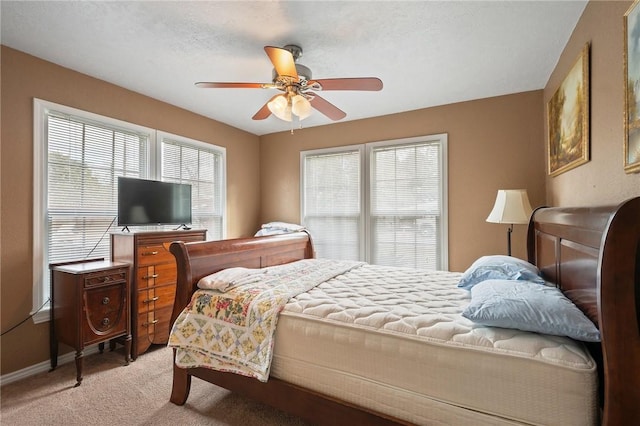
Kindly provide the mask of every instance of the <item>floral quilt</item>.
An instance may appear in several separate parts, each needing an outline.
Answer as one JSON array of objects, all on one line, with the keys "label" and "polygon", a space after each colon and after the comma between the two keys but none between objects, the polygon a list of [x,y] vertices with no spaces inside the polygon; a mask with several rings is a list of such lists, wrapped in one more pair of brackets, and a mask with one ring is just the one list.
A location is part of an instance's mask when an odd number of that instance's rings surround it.
[{"label": "floral quilt", "polygon": [[204,367],[231,372],[255,378],[263,382],[268,381],[276,326],[279,314],[289,299],[312,288],[325,281],[360,266],[362,262],[321,259],[307,259],[288,264],[266,268],[265,272],[247,280],[247,284],[233,286],[225,292],[214,290],[199,290],[195,292],[189,304],[179,316],[173,326],[169,339],[169,346],[176,348],[176,365],[183,368]]}]

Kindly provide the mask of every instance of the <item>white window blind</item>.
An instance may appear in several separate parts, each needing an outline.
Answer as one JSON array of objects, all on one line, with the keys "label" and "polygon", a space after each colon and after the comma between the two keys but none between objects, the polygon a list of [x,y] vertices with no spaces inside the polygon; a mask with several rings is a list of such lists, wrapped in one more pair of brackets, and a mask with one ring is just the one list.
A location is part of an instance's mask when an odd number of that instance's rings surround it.
[{"label": "white window blind", "polygon": [[407,145],[373,147],[370,152],[370,209],[371,263],[383,265],[438,269],[440,262],[440,231],[439,220],[441,213],[441,191],[440,144],[436,142]]},{"label": "white window blind", "polygon": [[362,219],[361,192],[361,153],[359,149],[353,149],[340,152],[334,152],[304,155],[302,191],[302,209],[303,215],[302,222],[310,231],[314,239],[314,244],[318,257],[357,260],[361,258],[360,239]]},{"label": "white window blind", "polygon": [[117,212],[117,176],[146,177],[148,169],[149,136],[49,110],[45,118],[47,146],[47,200],[46,204],[47,262],[51,263],[95,257],[109,258],[110,250],[109,228],[114,223]]},{"label": "white window blind", "polygon": [[225,183],[224,170],[225,162],[223,149],[200,143],[187,143],[181,138],[173,136],[161,136],[162,152],[161,180],[165,181],[190,184],[192,188],[192,226],[199,229],[208,229],[208,238],[216,240],[224,238]]},{"label": "white window blind", "polygon": [[436,135],[401,140],[380,142],[336,149],[307,151],[301,153],[301,222],[311,231],[318,257],[363,260],[374,264],[432,269],[447,269],[446,192],[446,135]]}]

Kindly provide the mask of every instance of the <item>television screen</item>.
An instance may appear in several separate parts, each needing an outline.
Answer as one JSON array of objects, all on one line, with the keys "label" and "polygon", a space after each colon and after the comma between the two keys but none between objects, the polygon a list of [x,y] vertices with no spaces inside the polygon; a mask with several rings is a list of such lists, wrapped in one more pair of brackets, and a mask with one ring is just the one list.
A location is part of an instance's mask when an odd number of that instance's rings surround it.
[{"label": "television screen", "polygon": [[191,199],[191,185],[123,177],[118,177],[118,226],[144,225],[183,225],[190,224],[192,220]]}]

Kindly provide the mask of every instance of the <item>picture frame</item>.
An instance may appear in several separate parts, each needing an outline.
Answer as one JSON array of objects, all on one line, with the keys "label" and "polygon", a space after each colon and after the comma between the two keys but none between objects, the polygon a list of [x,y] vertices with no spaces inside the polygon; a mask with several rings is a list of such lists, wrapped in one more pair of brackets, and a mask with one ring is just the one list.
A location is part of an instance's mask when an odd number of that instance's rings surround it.
[{"label": "picture frame", "polygon": [[550,176],[556,176],[590,161],[589,137],[590,101],[589,58],[590,44],[586,43],[577,59],[554,94],[548,102],[547,107],[548,141],[548,172]]},{"label": "picture frame", "polygon": [[636,0],[624,15],[624,65],[624,169],[626,173],[640,173],[640,0]]}]

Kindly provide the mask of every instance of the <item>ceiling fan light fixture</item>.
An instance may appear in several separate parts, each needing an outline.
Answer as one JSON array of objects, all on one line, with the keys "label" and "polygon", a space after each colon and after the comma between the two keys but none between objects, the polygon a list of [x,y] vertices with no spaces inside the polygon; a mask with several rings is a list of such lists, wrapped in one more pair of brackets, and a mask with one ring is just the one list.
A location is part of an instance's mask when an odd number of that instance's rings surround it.
[{"label": "ceiling fan light fixture", "polygon": [[306,98],[301,95],[297,94],[297,95],[293,96],[291,103],[292,103],[291,111],[301,120],[307,118],[311,113],[311,104]]},{"label": "ceiling fan light fixture", "polygon": [[287,97],[284,95],[280,95],[271,100],[267,105],[269,110],[278,118],[284,121],[292,121],[292,117],[291,114],[292,110],[291,106],[288,101]]}]

